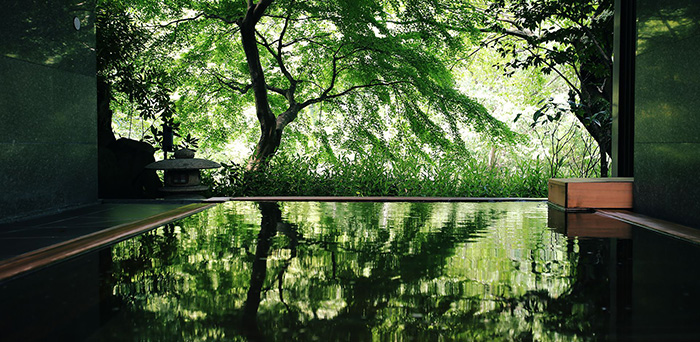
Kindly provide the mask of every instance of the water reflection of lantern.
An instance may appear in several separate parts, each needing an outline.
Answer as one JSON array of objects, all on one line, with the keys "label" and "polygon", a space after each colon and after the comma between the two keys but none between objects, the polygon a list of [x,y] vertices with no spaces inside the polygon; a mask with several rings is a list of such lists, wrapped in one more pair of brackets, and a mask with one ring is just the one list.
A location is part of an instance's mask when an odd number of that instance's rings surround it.
[{"label": "water reflection of lantern", "polygon": [[147,169],[164,170],[164,187],[159,190],[166,193],[168,197],[202,197],[198,195],[209,188],[201,183],[200,170],[220,167],[219,163],[204,159],[194,158],[195,152],[189,149],[181,149],[174,152],[175,159],[166,159],[152,163],[146,166]]}]

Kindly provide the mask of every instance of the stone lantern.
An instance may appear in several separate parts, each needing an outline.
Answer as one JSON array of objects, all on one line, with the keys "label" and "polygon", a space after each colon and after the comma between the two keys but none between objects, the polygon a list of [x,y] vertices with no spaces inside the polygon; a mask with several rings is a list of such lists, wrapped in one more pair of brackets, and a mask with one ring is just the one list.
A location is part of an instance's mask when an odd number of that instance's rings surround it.
[{"label": "stone lantern", "polygon": [[186,148],[175,151],[174,155],[175,159],[165,159],[150,164],[145,167],[147,169],[164,170],[164,187],[160,188],[160,191],[165,193],[167,197],[201,197],[200,193],[208,189],[208,187],[201,184],[200,170],[204,169],[219,168],[221,165],[215,162],[204,159],[194,158],[194,151]]}]

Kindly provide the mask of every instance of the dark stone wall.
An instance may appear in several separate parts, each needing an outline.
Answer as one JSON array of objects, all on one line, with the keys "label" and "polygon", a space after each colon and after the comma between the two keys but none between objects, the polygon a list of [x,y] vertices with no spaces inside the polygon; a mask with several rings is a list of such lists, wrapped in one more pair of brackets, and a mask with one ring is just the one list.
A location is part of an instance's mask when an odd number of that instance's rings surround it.
[{"label": "dark stone wall", "polygon": [[[0,221],[7,221],[24,216],[54,211],[97,201],[97,158],[94,0],[35,1],[5,1],[0,15],[0,106]],[[80,30],[75,29],[74,18],[80,19]]]},{"label": "dark stone wall", "polygon": [[700,2],[689,0],[637,0],[637,47],[636,51],[634,166],[635,187],[634,192],[634,210],[641,213],[695,227],[700,228],[700,152]]}]

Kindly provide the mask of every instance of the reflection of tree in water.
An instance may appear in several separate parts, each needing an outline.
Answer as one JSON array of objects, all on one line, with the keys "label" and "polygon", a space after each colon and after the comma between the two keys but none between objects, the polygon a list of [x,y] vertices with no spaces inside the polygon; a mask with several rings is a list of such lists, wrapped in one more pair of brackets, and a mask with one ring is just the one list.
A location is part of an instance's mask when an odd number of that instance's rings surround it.
[{"label": "reflection of tree in water", "polygon": [[[520,321],[538,315],[548,315],[562,305],[570,305],[566,296],[553,298],[545,290],[493,299],[470,292],[468,287],[475,286],[473,278],[448,276],[446,269],[458,250],[468,249],[484,230],[505,215],[503,211],[478,209],[466,215],[455,204],[444,212],[437,213],[434,205],[417,203],[397,206],[403,212],[388,219],[382,204],[325,205],[297,214],[302,218],[289,221],[276,203],[259,203],[261,216],[258,226],[243,206],[226,210],[211,211],[186,220],[170,234],[163,231],[145,235],[134,242],[125,242],[115,248],[115,292],[122,300],[124,311],[107,332],[124,323],[139,336],[180,336],[188,340],[205,338],[221,339],[245,336],[250,340],[341,340],[404,339],[431,340],[442,338],[462,340],[489,340],[504,336],[503,330],[515,329],[515,339],[527,339]],[[569,313],[558,316],[574,319],[581,318],[562,306]],[[556,331],[569,334],[568,327],[551,326]],[[494,309],[485,305],[484,301],[496,302]],[[158,260],[151,260],[149,254],[158,256]],[[517,272],[511,268],[501,272]]]},{"label": "reflection of tree in water", "polygon": [[[569,246],[580,248],[580,252],[576,252],[569,248],[568,257],[572,264],[577,266],[570,275],[573,279],[572,284],[566,292],[558,296],[553,295],[544,289],[532,290],[520,295],[502,298],[496,309],[482,314],[481,318],[485,321],[494,322],[505,317],[512,317],[519,316],[522,323],[526,324],[530,329],[521,329],[511,336],[512,340],[521,341],[546,340],[541,336],[536,336],[537,330],[553,332],[561,336],[569,336],[562,340],[593,341],[605,339],[607,318],[602,314],[608,309],[610,290],[607,277],[610,265],[606,265],[609,253],[607,240],[601,239],[585,239],[580,241],[570,241]],[[539,324],[540,328],[536,329]]]},{"label": "reflection of tree in water", "polygon": [[[476,212],[473,222],[462,222],[461,227],[457,224],[454,210],[441,228],[428,234],[420,231],[431,217],[432,206],[421,204],[412,204],[406,216],[410,218],[400,227],[381,229],[378,219],[381,213],[372,212],[373,206],[361,207],[365,210],[351,220],[346,229],[325,230],[326,234],[316,238],[308,238],[292,249],[291,256],[310,261],[304,269],[310,271],[306,279],[283,286],[283,272],[289,265],[290,259],[279,265],[280,271],[276,277],[280,302],[261,313],[263,331],[274,332],[275,339],[291,338],[300,340],[317,338],[332,339],[369,340],[378,326],[380,335],[384,322],[414,321],[419,322],[450,308],[450,298],[430,298],[419,291],[421,281],[429,281],[440,276],[447,259],[453,255],[456,244],[465,242],[498,214],[492,213]],[[289,240],[292,245],[298,237],[294,226],[281,221],[276,225],[289,228],[295,234]],[[260,208],[277,218],[279,209]],[[343,224],[327,220],[325,227],[339,227]],[[405,334],[416,336],[410,331],[413,327],[407,324]],[[318,312],[324,312],[333,317],[320,317]],[[342,307],[329,309],[334,303]],[[322,272],[312,272],[318,268]]]},{"label": "reflection of tree in water", "polygon": [[[257,316],[264,285],[267,277],[267,258],[270,252],[272,240],[279,230],[292,238],[291,239],[292,258],[295,256],[295,247],[297,240],[295,229],[290,225],[282,221],[282,214],[277,203],[270,203],[264,202],[259,204],[262,215],[261,226],[254,258],[252,262],[251,278],[245,303],[243,309],[243,332],[252,340],[258,340],[262,339],[262,335],[258,327]],[[280,295],[280,301],[284,303],[282,295],[282,276],[286,267],[283,267],[279,273]]]}]

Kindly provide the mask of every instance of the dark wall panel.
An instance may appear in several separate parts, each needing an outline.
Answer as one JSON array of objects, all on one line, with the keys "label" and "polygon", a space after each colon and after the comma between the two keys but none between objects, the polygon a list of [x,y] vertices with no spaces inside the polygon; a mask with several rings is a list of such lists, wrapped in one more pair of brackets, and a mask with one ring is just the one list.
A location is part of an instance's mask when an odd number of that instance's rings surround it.
[{"label": "dark wall panel", "polygon": [[700,228],[700,198],[698,191],[700,180],[700,2],[684,0],[638,0],[637,5],[637,39],[635,93],[635,143],[634,150],[635,170],[635,211],[645,214]]},{"label": "dark wall panel", "polygon": [[[7,221],[29,215],[44,213],[97,201],[96,81],[95,64],[94,1],[61,1],[11,1],[3,4],[0,20],[0,83],[0,221]],[[80,19],[80,30],[75,29],[74,18]]]},{"label": "dark wall panel", "polygon": [[[0,18],[0,56],[4,56],[27,61],[53,68],[59,69],[94,77],[96,61],[94,51],[95,43],[94,14],[95,0],[60,0],[56,1],[34,0],[3,0]],[[77,18],[81,24],[77,30],[73,21]]]}]

